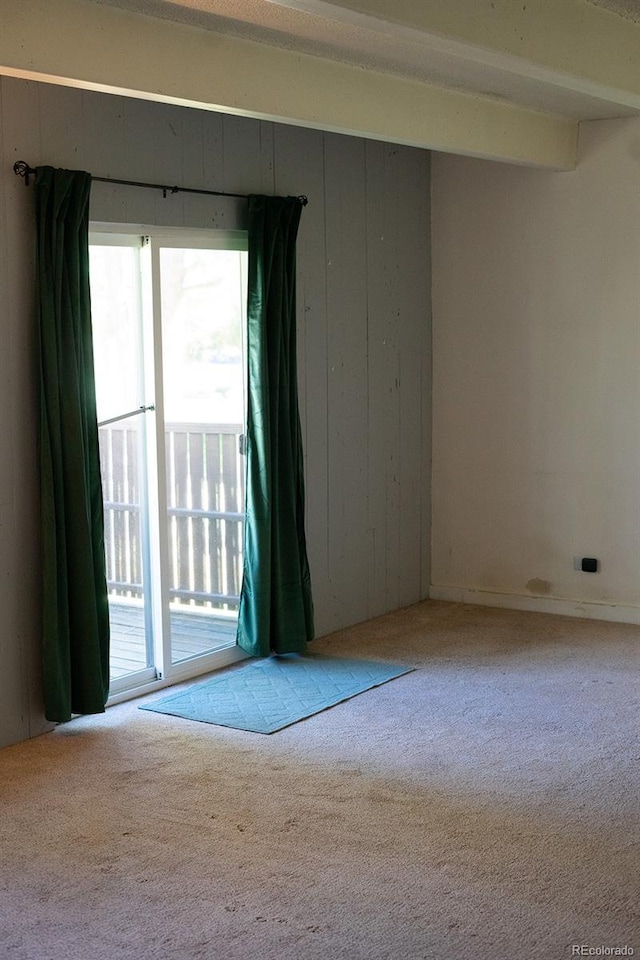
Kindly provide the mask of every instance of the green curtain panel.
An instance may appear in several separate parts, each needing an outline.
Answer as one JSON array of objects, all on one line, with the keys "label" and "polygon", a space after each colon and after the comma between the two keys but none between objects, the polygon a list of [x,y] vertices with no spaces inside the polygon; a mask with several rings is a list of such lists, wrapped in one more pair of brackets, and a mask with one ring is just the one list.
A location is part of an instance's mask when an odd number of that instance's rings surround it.
[{"label": "green curtain panel", "polygon": [[89,283],[88,216],[91,179],[88,173],[39,167],[36,180],[38,300],[41,391],[40,453],[43,584],[43,654],[45,714],[49,721],[69,721],[73,713],[103,713],[109,689],[109,620],[105,570],[103,506],[98,444]]},{"label": "green curtain panel", "polygon": [[302,447],[297,392],[295,283],[296,263],[296,239],[303,203],[297,198],[249,197],[248,336],[247,484],[243,582],[239,608],[238,644],[252,656],[304,652],[307,642],[313,639],[313,607],[304,526],[304,491]]}]

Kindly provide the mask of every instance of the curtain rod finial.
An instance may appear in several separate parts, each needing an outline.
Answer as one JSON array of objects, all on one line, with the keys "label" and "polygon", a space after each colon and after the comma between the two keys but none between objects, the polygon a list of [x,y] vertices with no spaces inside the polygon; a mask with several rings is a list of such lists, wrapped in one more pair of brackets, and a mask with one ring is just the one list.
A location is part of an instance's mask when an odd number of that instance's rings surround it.
[{"label": "curtain rod finial", "polygon": [[28,165],[26,161],[19,160],[14,163],[13,170],[15,175],[23,177],[25,181],[25,186],[29,186],[30,178],[31,175],[35,175],[36,171]]}]

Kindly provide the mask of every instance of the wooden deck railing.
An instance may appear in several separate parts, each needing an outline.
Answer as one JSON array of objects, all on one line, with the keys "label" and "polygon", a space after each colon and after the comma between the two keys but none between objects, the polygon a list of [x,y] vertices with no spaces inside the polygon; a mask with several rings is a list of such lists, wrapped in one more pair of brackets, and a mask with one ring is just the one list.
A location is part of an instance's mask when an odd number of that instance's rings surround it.
[{"label": "wooden deck railing", "polygon": [[[233,610],[238,606],[242,574],[242,548],[244,513],[244,460],[239,449],[240,425],[168,424],[165,437],[167,468],[167,515],[169,546],[170,599],[192,607]],[[142,598],[142,555],[140,421],[136,418],[100,428],[100,445],[105,517],[105,548],[109,592],[115,596]]]}]

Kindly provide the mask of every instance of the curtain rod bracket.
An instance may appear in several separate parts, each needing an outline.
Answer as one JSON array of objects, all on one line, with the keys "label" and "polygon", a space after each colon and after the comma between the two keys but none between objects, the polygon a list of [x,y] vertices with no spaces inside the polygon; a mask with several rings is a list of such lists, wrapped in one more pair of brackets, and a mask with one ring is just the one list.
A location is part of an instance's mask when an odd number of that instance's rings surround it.
[{"label": "curtain rod bracket", "polygon": [[23,177],[25,181],[25,186],[29,187],[30,181],[30,177],[35,175],[36,171],[35,169],[30,167],[25,161],[19,160],[14,163],[13,170],[15,175]]}]

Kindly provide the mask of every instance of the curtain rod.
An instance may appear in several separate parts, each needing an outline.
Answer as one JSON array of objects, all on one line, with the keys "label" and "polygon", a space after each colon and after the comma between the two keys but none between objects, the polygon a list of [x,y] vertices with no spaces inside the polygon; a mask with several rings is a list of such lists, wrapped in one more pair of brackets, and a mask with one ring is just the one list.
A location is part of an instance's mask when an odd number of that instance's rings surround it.
[{"label": "curtain rod", "polygon": [[[249,194],[233,193],[203,189],[173,186],[143,182],[92,176],[93,181],[145,188],[161,190],[165,199],[169,194],[173,195],[180,192],[194,194],[228,197],[242,199],[249,199]],[[29,166],[25,161],[19,160],[13,164],[13,173],[24,178],[26,186],[29,186],[30,178],[36,176],[36,169]],[[296,198],[306,207],[308,201],[308,197],[301,195]]]}]

